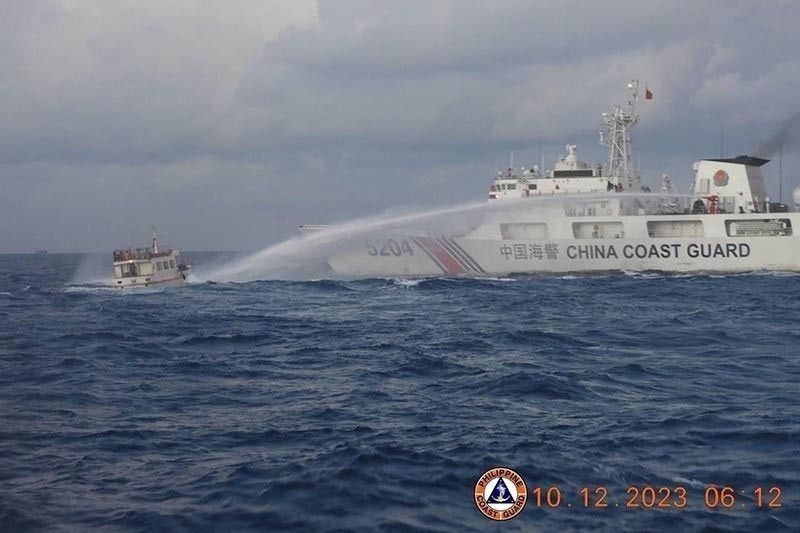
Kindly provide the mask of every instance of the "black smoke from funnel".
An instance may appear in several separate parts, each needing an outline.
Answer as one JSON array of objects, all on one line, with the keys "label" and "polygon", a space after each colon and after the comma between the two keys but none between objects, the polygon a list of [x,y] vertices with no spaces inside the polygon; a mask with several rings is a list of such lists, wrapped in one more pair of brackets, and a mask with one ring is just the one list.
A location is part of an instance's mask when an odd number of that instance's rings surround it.
[{"label": "black smoke from funnel", "polygon": [[767,141],[763,143],[752,153],[757,157],[768,159],[772,157],[779,149],[782,145],[786,147],[793,145],[800,139],[800,110],[786,120],[781,126]]}]

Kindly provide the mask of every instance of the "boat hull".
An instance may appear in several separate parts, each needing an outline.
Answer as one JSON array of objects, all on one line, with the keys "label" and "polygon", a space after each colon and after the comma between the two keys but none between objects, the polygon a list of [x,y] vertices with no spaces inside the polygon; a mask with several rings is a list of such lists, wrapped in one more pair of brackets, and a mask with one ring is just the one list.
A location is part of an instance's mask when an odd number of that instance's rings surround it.
[{"label": "boat hull", "polygon": [[115,280],[115,286],[120,289],[153,288],[180,287],[186,285],[188,282],[186,278],[179,275],[180,276],[167,279],[149,279],[147,280],[143,277],[132,277],[119,279]]},{"label": "boat hull", "polygon": [[361,248],[335,254],[328,261],[337,274],[357,277],[416,276],[494,276],[518,273],[583,273],[614,271],[718,272],[742,272],[762,270],[800,271],[800,238],[782,237],[695,238],[577,240],[573,239],[517,240],[408,236],[369,241]]}]

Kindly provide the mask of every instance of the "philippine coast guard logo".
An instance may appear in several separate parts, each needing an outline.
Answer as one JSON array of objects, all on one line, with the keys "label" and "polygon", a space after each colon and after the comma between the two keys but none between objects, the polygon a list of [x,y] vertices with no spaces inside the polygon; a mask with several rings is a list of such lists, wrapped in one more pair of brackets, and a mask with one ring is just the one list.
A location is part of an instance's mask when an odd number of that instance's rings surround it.
[{"label": "philippine coast guard logo", "polygon": [[482,474],[475,486],[474,497],[478,509],[486,516],[491,519],[501,521],[512,519],[522,511],[527,501],[527,488],[521,476],[513,470],[506,468],[493,468]]},{"label": "philippine coast guard logo", "polygon": [[713,178],[715,186],[727,186],[729,179],[729,174],[724,170],[720,169],[714,174]]}]

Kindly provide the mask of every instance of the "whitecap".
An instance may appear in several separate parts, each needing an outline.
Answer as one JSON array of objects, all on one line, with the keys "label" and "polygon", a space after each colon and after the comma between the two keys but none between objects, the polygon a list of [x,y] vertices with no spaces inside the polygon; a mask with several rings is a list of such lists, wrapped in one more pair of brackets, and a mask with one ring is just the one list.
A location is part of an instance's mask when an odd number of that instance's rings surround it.
[{"label": "whitecap", "polygon": [[428,278],[389,278],[395,285],[406,288],[414,287],[418,286],[421,282],[426,280]]}]

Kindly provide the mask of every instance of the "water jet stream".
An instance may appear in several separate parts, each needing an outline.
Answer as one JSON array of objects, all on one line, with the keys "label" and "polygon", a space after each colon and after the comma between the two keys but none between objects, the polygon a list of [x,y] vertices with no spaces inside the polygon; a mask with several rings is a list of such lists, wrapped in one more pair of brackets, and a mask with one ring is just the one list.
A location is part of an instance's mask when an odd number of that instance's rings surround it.
[{"label": "water jet stream", "polygon": [[395,212],[360,218],[331,225],[324,229],[307,235],[298,235],[257,252],[231,261],[206,273],[196,273],[195,278],[200,281],[241,282],[271,279],[308,279],[333,276],[332,272],[325,261],[329,256],[377,235],[396,234],[400,232],[419,234],[463,234],[480,223],[487,214],[494,212],[508,212],[534,209],[543,203],[566,203],[576,201],[593,201],[624,198],[686,198],[688,195],[651,193],[609,193],[605,194],[584,194],[532,197],[508,200],[472,202],[422,211]]}]

